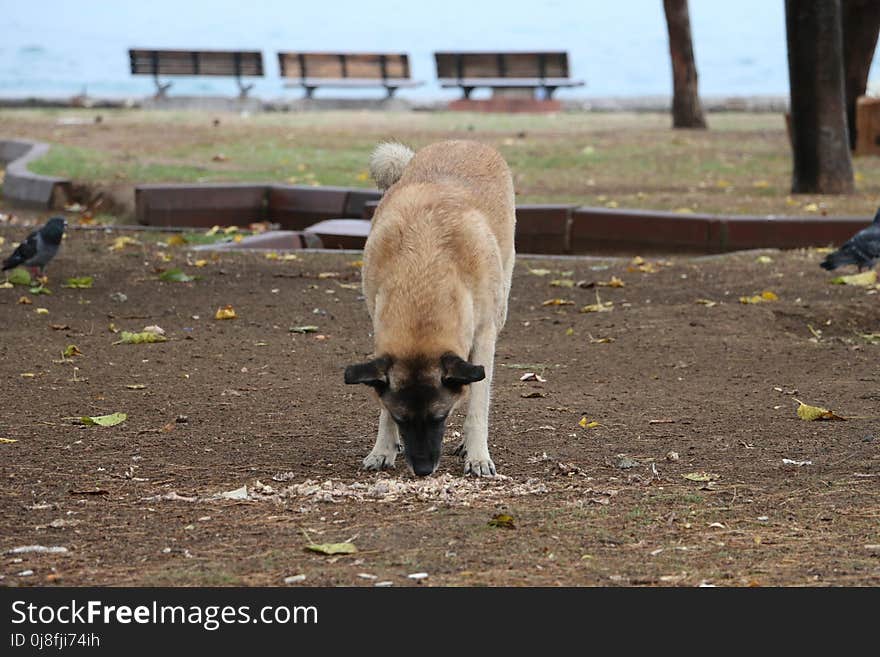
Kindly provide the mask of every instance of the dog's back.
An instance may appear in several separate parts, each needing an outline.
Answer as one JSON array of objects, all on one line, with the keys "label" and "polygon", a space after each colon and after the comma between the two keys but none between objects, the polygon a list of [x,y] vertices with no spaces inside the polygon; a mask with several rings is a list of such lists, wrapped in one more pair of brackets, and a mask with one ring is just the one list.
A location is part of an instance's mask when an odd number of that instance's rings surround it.
[{"label": "dog's back", "polygon": [[[375,213],[364,256],[364,289],[369,311],[374,320],[378,349],[388,340],[400,351],[404,342],[413,342],[412,347],[420,352],[461,348],[461,343],[487,315],[494,318],[496,331],[503,327],[514,257],[514,196],[510,171],[501,156],[492,148],[472,141],[449,141],[429,145],[414,155],[398,144],[381,146],[373,160],[373,176],[390,186]],[[376,303],[383,290],[399,299],[391,315],[378,322]],[[450,336],[450,314],[460,318],[456,337]],[[385,171],[393,171],[389,177],[376,170],[377,155]],[[430,345],[431,335],[445,343]],[[406,325],[395,327],[397,314]],[[383,146],[392,150],[392,157],[381,150]],[[402,298],[408,310],[400,308]]]}]

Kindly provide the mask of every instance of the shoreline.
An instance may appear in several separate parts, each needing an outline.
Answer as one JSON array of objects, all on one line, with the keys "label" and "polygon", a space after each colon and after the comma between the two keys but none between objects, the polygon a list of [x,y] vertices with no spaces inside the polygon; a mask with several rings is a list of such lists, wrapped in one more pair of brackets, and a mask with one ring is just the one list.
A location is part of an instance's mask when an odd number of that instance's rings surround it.
[{"label": "shoreline", "polygon": [[[265,98],[253,97],[242,99],[224,96],[190,96],[183,95],[157,99],[150,97],[95,97],[85,96],[63,97],[0,97],[0,109],[129,109],[273,112],[352,110],[425,111],[432,112],[448,111],[449,101],[437,99],[412,101],[402,98]],[[563,112],[623,112],[666,113],[671,111],[671,96],[657,95],[632,96],[584,97],[560,100]],[[700,98],[707,113],[727,112],[770,113],[786,112],[790,101],[786,95],[766,95],[732,96],[713,95]]]}]

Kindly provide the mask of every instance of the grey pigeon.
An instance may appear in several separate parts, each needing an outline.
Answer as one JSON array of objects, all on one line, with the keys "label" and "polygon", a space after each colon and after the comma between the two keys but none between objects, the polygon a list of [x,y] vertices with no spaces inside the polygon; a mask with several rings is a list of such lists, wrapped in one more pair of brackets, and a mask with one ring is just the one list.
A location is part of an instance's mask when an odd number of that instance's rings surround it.
[{"label": "grey pigeon", "polygon": [[45,267],[56,254],[61,243],[66,225],[64,217],[53,217],[41,228],[31,233],[22,241],[11,255],[3,262],[2,272],[20,266],[39,269],[41,276]]},{"label": "grey pigeon", "polygon": [[868,227],[858,232],[837,250],[826,257],[820,266],[828,271],[833,270],[843,265],[852,264],[857,265],[859,271],[872,267],[880,258],[880,210],[879,208],[872,222]]}]

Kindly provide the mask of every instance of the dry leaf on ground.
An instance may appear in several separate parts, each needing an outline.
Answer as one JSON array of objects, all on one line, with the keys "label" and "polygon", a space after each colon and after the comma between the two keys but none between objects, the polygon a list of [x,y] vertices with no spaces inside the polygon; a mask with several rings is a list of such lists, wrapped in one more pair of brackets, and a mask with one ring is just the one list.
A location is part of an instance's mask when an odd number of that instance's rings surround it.
[{"label": "dry leaf on ground", "polygon": [[225,320],[234,319],[237,317],[236,312],[232,306],[233,305],[225,305],[227,306],[218,309],[215,314],[215,320]]},{"label": "dry leaf on ground", "polygon": [[308,544],[305,548],[306,550],[328,555],[343,554],[350,554],[354,553],[358,550],[355,545],[349,542],[345,542],[343,543]]},{"label": "dry leaf on ground", "polygon": [[797,399],[794,400],[798,403],[797,414],[800,419],[806,421],[829,420],[844,420],[846,419],[835,414],[834,412],[822,407],[808,405]]},{"label": "dry leaf on ground", "polygon": [[849,275],[838,276],[829,280],[829,283],[833,284],[859,286],[868,287],[875,285],[877,282],[877,272],[874,270],[870,270],[865,272]]}]

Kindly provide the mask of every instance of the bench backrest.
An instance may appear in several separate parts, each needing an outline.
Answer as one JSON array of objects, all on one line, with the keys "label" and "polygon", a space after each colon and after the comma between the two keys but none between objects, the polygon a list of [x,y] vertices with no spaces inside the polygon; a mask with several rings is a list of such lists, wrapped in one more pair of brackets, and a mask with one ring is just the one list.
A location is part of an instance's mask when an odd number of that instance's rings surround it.
[{"label": "bench backrest", "polygon": [[129,54],[132,74],[168,75],[183,75],[204,76],[208,75],[225,76],[264,76],[262,55],[261,51],[196,51],[176,50],[130,49]]},{"label": "bench backrest", "polygon": [[408,55],[400,53],[326,53],[278,52],[281,77],[292,78],[325,78],[329,79],[344,78],[375,79],[409,79],[410,71]]},{"label": "bench backrest", "polygon": [[480,78],[565,78],[569,77],[567,52],[513,52],[501,53],[479,52],[435,52],[435,58],[438,78],[445,79]]}]

